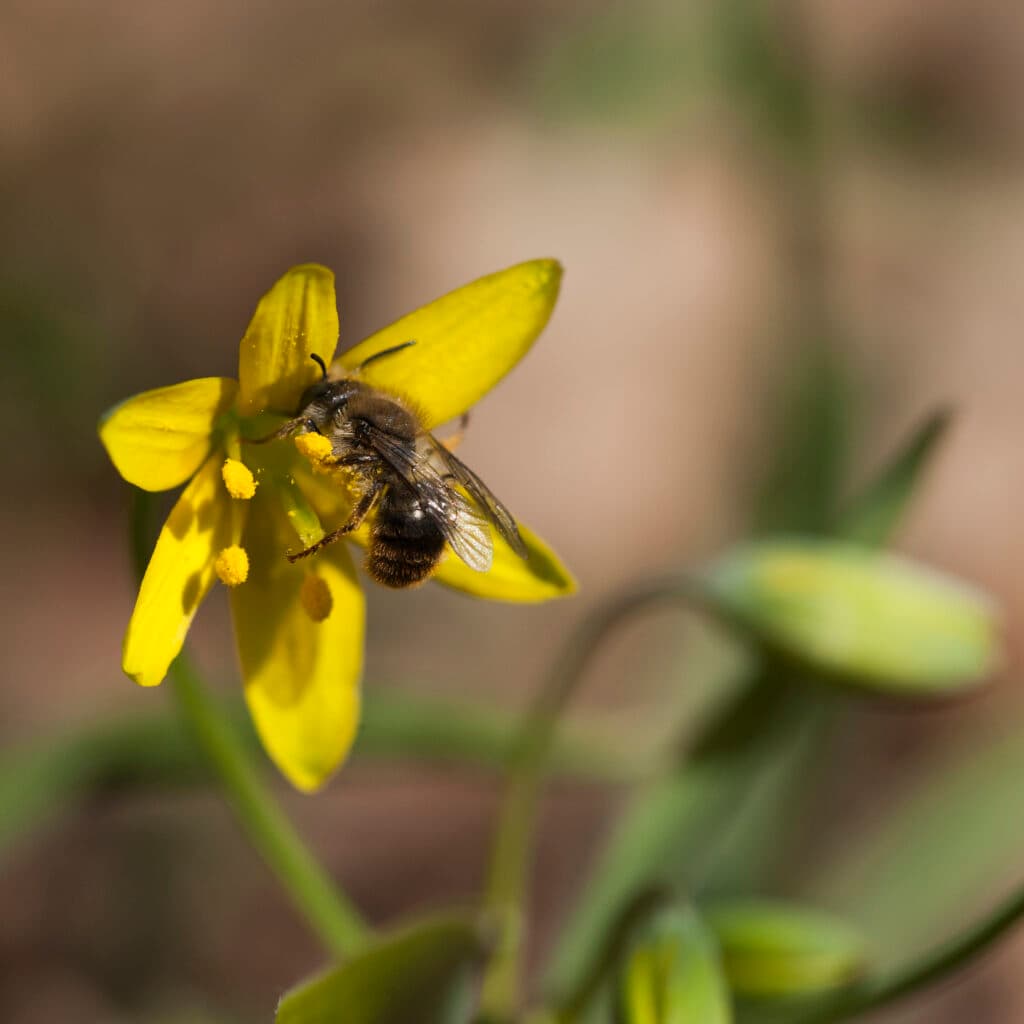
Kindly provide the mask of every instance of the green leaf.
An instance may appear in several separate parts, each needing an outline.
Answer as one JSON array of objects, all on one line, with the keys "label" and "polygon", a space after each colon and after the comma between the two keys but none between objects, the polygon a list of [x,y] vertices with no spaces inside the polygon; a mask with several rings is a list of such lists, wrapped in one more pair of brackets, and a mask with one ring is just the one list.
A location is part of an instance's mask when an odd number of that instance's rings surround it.
[{"label": "green leaf", "polygon": [[902,517],[915,489],[940,442],[946,433],[952,418],[951,410],[941,409],[931,414],[878,476],[849,507],[841,518],[838,533],[843,538],[867,545],[880,545],[888,538]]},{"label": "green leaf", "polygon": [[480,926],[467,916],[451,915],[422,922],[372,942],[365,951],[287,992],[281,999],[275,1020],[279,1024],[405,1024],[413,1019],[419,1024],[443,1024],[461,997],[468,973],[484,952]]},{"label": "green leaf", "polygon": [[861,975],[865,964],[865,944],[859,932],[839,918],[819,911],[775,902],[749,900],[722,904],[705,911],[705,918],[718,939],[730,988],[739,995],[756,998],[811,996],[845,987]]},{"label": "green leaf", "polygon": [[819,674],[890,695],[925,697],[959,691],[980,681],[993,670],[1000,656],[996,605],[980,591],[902,558],[845,543],[804,539],[781,539],[740,548],[713,565],[706,578],[709,593],[719,612],[772,650]]},{"label": "green leaf", "polygon": [[668,907],[658,911],[640,928],[625,959],[620,976],[620,1018],[623,1024],[728,1024],[732,1019],[730,1000],[715,939],[693,908]]},{"label": "green leaf", "polygon": [[840,695],[827,688],[802,689],[783,722],[785,733],[778,735],[757,761],[747,763],[748,776],[739,778],[734,785],[743,794],[724,810],[726,825],[714,828],[713,855],[706,858],[707,866],[697,879],[692,878],[694,848],[678,850],[672,876],[693,887],[695,897],[711,899],[740,892],[769,891],[785,873],[793,845],[801,841],[802,825],[808,809],[807,791],[817,775],[814,768],[828,737]]}]

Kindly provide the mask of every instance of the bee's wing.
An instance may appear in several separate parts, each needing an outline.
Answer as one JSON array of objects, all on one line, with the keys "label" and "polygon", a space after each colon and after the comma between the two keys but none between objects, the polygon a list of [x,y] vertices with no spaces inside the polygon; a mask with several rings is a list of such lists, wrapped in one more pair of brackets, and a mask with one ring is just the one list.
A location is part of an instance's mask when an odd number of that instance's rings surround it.
[{"label": "bee's wing", "polygon": [[436,465],[434,445],[417,444],[413,449],[405,441],[365,421],[360,425],[358,436],[361,442],[370,446],[416,494],[425,512],[437,526],[456,555],[475,571],[485,572],[490,569],[493,559],[493,544],[487,520],[456,488],[446,473]]},{"label": "bee's wing", "polygon": [[455,554],[468,566],[478,572],[487,572],[491,567],[493,559],[493,544],[487,520],[455,489],[442,480],[443,492],[436,494],[436,500],[433,486],[417,488],[421,499]]},{"label": "bee's wing", "polygon": [[448,470],[457,481],[464,486],[470,496],[496,527],[503,538],[521,558],[528,558],[528,552],[520,534],[514,517],[473,470],[472,470],[434,437],[429,435],[430,442]]}]

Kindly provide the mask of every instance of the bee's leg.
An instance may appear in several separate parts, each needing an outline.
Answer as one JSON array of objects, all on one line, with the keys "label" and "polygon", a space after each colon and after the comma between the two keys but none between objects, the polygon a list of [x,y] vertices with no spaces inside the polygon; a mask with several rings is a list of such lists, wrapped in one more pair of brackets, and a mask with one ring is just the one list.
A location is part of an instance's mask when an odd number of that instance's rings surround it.
[{"label": "bee's leg", "polygon": [[458,426],[453,434],[446,438],[440,441],[444,448],[453,453],[464,439],[469,422],[469,413],[465,411],[460,418]]},{"label": "bee's leg", "polygon": [[370,466],[379,462],[379,456],[373,453],[365,452],[350,452],[346,454],[325,460],[325,463],[332,467],[341,468],[349,468],[363,466]]},{"label": "bee's leg", "polygon": [[247,444],[263,444],[275,440],[286,438],[302,428],[309,432],[318,432],[315,422],[310,417],[298,417],[288,421],[275,431],[268,435],[256,439],[242,438]]},{"label": "bee's leg", "polygon": [[288,560],[293,563],[298,560],[307,557],[344,536],[357,530],[373,507],[384,485],[378,480],[374,480],[368,490],[361,496],[352,510],[347,521],[339,527],[308,548],[296,553],[285,553]]}]

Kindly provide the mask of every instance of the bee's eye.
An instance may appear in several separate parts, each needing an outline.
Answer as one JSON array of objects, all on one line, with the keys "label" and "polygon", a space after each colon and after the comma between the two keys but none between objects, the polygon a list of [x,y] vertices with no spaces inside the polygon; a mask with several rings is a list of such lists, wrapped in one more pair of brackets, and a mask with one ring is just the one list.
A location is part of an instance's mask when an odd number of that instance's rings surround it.
[{"label": "bee's eye", "polygon": [[324,381],[318,381],[318,382],[306,388],[301,396],[297,413],[301,414],[307,407],[323,395],[326,385]]}]

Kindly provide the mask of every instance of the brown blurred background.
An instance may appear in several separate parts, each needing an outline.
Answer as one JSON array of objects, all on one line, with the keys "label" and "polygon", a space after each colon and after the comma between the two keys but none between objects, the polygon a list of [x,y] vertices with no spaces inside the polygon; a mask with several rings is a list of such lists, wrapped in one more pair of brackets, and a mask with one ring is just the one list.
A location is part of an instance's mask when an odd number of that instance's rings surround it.
[{"label": "brown blurred background", "polygon": [[[553,322],[522,366],[475,411],[465,455],[517,514],[551,542],[582,583],[578,598],[538,609],[484,605],[438,589],[371,594],[367,682],[520,707],[566,628],[610,589],[649,569],[708,558],[746,530],[798,352],[793,333],[809,304],[828,306],[832,349],[856,385],[856,481],[937,401],[957,407],[956,427],[919,496],[897,546],[989,587],[1005,605],[1012,659],[1024,610],[1021,322],[1024,318],[1024,8],[988,0],[808,0],[769,8],[774,42],[796,73],[812,77],[825,141],[810,171],[770,120],[707,85],[709,1],[557,4],[551,0],[261,4],[0,2],[0,341],[4,358],[0,741],[12,743],[116,711],[152,710],[166,695],[137,689],[119,673],[119,644],[133,596],[126,538],[127,493],[95,439],[98,413],[128,393],[196,376],[235,373],[237,343],[260,294],[292,263],[319,260],[336,270],[344,346],[452,287],[525,258],[558,256],[567,274]],[[184,792],[100,802],[16,847],[0,871],[0,1017],[4,1022],[266,1020],[277,994],[322,957],[213,794]],[[481,878],[497,785],[466,773],[356,762],[315,800],[281,794],[328,864],[375,920],[475,894]],[[853,818],[871,813],[865,778],[894,786],[954,738],[1021,710],[1008,681],[970,705],[921,717],[867,712],[835,779]],[[657,731],[651,640],[678,651],[689,628],[666,616],[617,642],[578,713],[614,730]],[[549,930],[614,804],[598,791],[558,787],[541,850],[538,907]],[[1017,940],[962,982],[885,1019],[1011,1021],[1024,1017],[1024,942]],[[229,691],[237,682],[221,594],[204,606],[195,631],[201,663]],[[808,230],[815,241],[805,265],[799,240]]]}]

